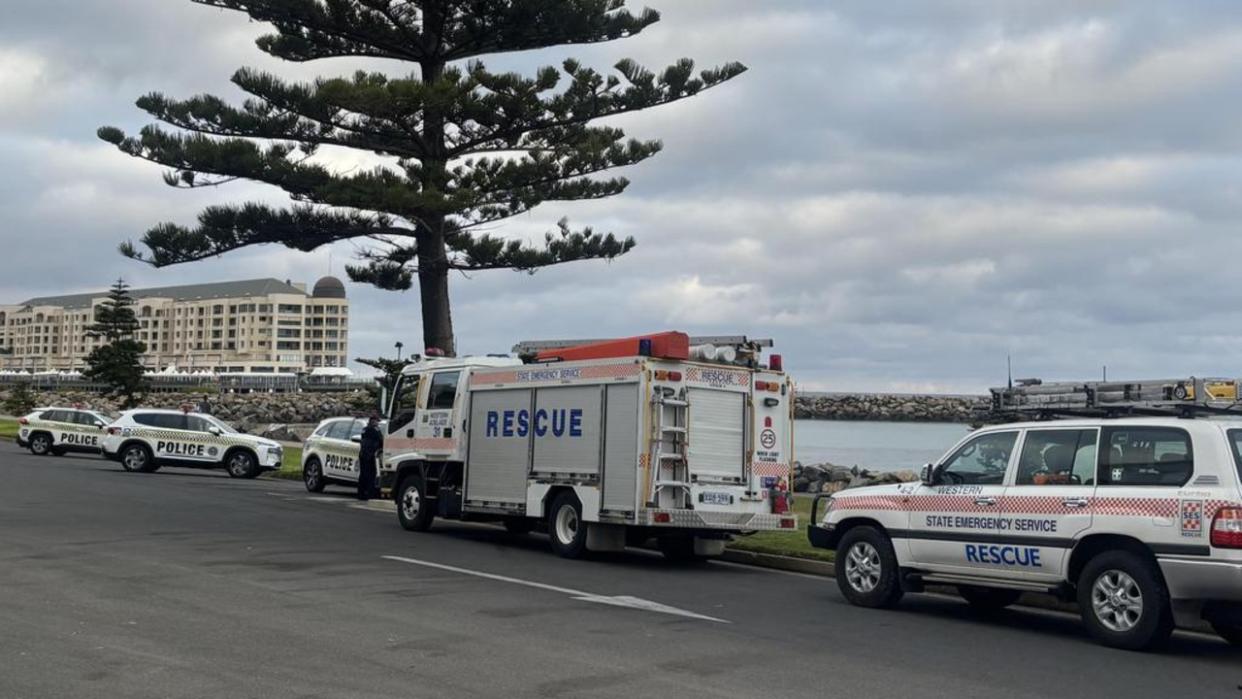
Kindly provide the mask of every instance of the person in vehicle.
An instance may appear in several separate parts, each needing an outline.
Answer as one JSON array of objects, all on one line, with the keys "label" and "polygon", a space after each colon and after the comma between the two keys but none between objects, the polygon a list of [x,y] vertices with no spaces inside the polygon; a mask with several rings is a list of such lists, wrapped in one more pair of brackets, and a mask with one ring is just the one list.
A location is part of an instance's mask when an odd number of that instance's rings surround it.
[{"label": "person in vehicle", "polygon": [[359,475],[357,485],[357,496],[359,500],[368,500],[379,495],[378,489],[376,485],[377,477],[377,458],[383,447],[383,436],[378,427],[379,419],[376,415],[371,415],[361,435],[359,451]]}]

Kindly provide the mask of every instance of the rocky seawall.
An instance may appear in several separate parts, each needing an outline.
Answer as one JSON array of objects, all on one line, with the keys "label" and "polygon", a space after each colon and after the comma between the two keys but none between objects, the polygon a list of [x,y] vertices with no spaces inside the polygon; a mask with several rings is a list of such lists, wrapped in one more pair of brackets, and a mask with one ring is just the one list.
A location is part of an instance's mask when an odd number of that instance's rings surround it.
[{"label": "rocky seawall", "polygon": [[848,468],[827,463],[804,466],[800,463],[795,463],[793,490],[799,493],[834,493],[847,488],[916,481],[920,475],[911,470],[875,472],[857,466]]},{"label": "rocky seawall", "polygon": [[795,395],[795,417],[801,419],[941,422],[971,423],[975,420],[975,410],[989,405],[987,396],[890,394],[865,394],[808,393]]}]

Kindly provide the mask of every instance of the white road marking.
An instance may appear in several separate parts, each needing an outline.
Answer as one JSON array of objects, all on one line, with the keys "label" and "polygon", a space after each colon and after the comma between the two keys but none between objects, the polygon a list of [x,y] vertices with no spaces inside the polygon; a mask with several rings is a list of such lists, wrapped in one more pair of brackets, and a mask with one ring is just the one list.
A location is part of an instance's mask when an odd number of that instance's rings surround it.
[{"label": "white road marking", "polygon": [[495,574],[426,561],[397,556],[385,555],[384,559],[443,570],[456,573],[524,586],[567,595],[574,600],[640,610],[726,624],[732,623],[726,620],[699,614],[693,612],[630,596],[603,596],[583,591]]}]

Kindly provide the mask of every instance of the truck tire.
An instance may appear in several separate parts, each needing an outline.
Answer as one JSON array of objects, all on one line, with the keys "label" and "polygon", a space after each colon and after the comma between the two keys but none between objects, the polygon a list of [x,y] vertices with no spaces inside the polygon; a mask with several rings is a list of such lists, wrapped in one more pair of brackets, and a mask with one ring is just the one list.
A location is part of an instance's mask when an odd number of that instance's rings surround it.
[{"label": "truck tire", "polygon": [[858,526],[847,531],[836,548],[835,567],[838,586],[844,597],[854,605],[873,608],[890,608],[896,605],[904,594],[900,584],[898,563],[889,536],[872,526]]},{"label": "truck tire", "polygon": [[1090,560],[1083,570],[1078,583],[1078,601],[1084,623],[1093,636],[1104,645],[1129,650],[1145,650],[1159,647],[1168,641],[1174,626],[1168,590],[1153,561],[1129,551],[1114,550],[1105,552]]},{"label": "truck tire", "polygon": [[534,529],[536,524],[535,520],[528,518],[514,517],[516,518],[508,518],[504,520],[503,525],[507,532],[517,535],[525,535],[531,533]]},{"label": "truck tire", "polygon": [[681,536],[666,536],[657,538],[657,546],[666,560],[676,563],[692,563],[705,561],[707,557],[696,554],[694,538]]},{"label": "truck tire", "polygon": [[303,469],[303,480],[307,491],[314,493],[322,493],[326,485],[321,463],[317,458],[313,457],[307,461]]},{"label": "truck tire", "polygon": [[133,443],[124,447],[120,454],[120,461],[125,471],[141,473],[151,473],[154,469],[154,459],[149,449],[141,443]]},{"label": "truck tire", "polygon": [[1021,595],[1022,591],[969,585],[959,585],[957,589],[960,595],[974,609],[981,612],[994,612],[1005,608],[1017,602]]},{"label": "truck tire", "polygon": [[1233,646],[1242,647],[1242,625],[1238,625],[1219,623],[1213,623],[1212,628],[1220,637]]},{"label": "truck tire", "polygon": [[37,456],[45,456],[51,454],[53,450],[53,441],[51,435],[41,432],[31,434],[29,441],[29,449],[31,453]]},{"label": "truck tire", "polygon": [[407,531],[425,532],[430,528],[434,520],[435,513],[431,506],[431,502],[425,498],[425,487],[421,478],[415,475],[411,475],[402,480],[396,491],[396,498],[397,512],[400,524]]},{"label": "truck tire", "polygon": [[563,492],[555,498],[549,512],[548,529],[552,550],[561,557],[572,559],[580,558],[585,555],[588,523],[583,521],[580,502],[572,492]]},{"label": "truck tire", "polygon": [[256,477],[258,473],[257,460],[253,454],[245,449],[237,449],[227,454],[225,458],[225,469],[230,477],[248,479]]}]

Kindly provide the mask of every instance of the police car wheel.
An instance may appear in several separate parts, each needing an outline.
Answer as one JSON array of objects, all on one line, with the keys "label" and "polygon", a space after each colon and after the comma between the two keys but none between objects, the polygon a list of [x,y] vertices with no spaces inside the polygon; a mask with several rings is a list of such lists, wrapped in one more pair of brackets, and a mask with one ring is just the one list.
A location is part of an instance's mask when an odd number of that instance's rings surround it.
[{"label": "police car wheel", "polygon": [[550,509],[548,528],[552,550],[561,557],[573,559],[586,555],[587,523],[582,520],[581,506],[576,496],[571,492],[564,492],[557,496]]},{"label": "police car wheel", "polygon": [[1213,623],[1212,627],[1219,636],[1231,645],[1242,647],[1242,625],[1235,625],[1219,623]]},{"label": "police car wheel", "polygon": [[256,461],[254,457],[250,452],[243,450],[237,450],[226,456],[226,470],[229,476],[233,478],[252,478],[256,476],[258,472]]},{"label": "police car wheel", "polygon": [[874,608],[887,608],[896,605],[903,595],[896,556],[889,538],[875,527],[860,526],[848,530],[842,537],[836,550],[835,565],[838,587],[849,602],[855,605]]},{"label": "police car wheel", "polygon": [[140,444],[131,444],[122,451],[121,456],[121,463],[125,471],[146,473],[152,470],[152,459],[151,454],[147,448]]},{"label": "police car wheel", "polygon": [[1157,647],[1168,641],[1173,629],[1173,618],[1167,589],[1154,563],[1130,551],[1109,551],[1095,557],[1084,568],[1078,584],[1078,602],[1085,625],[1097,640],[1108,646],[1132,650],[1144,650]]},{"label": "police car wheel", "polygon": [[974,609],[985,612],[992,611],[997,611],[1016,603],[1021,596],[1021,591],[1004,589],[965,585],[957,587],[959,593]]},{"label": "police car wheel", "polygon": [[317,458],[312,458],[305,464],[303,475],[304,485],[309,492],[315,493],[319,493],[323,491],[326,485],[321,464]]},{"label": "police car wheel", "polygon": [[397,504],[397,512],[401,526],[408,531],[426,532],[431,526],[435,515],[430,503],[425,497],[424,486],[421,479],[417,476],[410,476],[402,481],[398,489]]},{"label": "police car wheel", "polygon": [[44,456],[50,454],[52,450],[52,444],[51,437],[42,433],[31,435],[29,442],[29,449],[33,455]]}]

